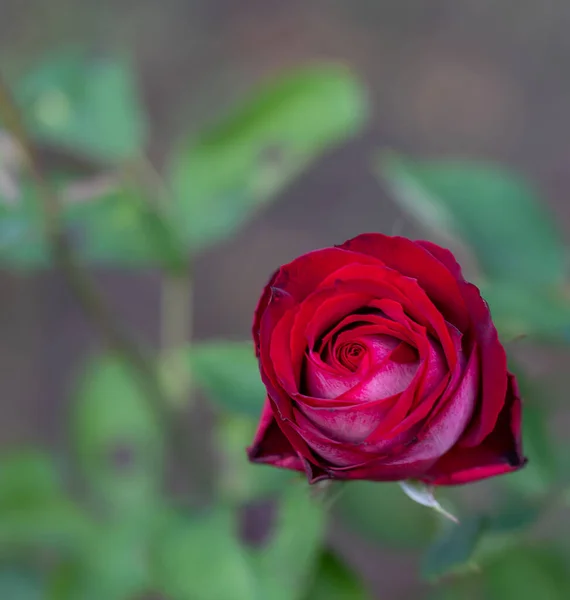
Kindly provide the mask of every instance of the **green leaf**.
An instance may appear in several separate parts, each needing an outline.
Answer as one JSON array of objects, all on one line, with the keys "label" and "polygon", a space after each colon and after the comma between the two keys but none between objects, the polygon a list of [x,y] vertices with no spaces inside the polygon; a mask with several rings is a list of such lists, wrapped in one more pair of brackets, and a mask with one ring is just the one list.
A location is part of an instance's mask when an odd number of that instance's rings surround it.
[{"label": "green leaf", "polygon": [[170,227],[167,214],[150,205],[141,195],[141,191],[124,186],[120,186],[90,200],[66,206],[65,213],[66,222],[78,253],[86,262],[101,265],[137,267],[161,266],[166,269],[181,270],[186,263],[186,256],[176,236],[176,229]]},{"label": "green leaf", "polygon": [[336,65],[319,65],[292,72],[262,86],[237,110],[215,125],[184,144],[173,158],[170,167],[171,179],[179,213],[180,226],[192,250],[202,249],[229,236],[254,213],[327,149],[355,133],[361,126],[366,114],[364,91],[347,68]]},{"label": "green leaf", "polygon": [[134,157],[140,154],[144,147],[147,131],[146,117],[140,103],[133,73],[127,61],[102,58],[90,59],[83,53],[72,50],[47,57],[15,86],[16,96],[22,108],[29,129],[35,137],[104,161],[115,161]]},{"label": "green leaf", "polygon": [[90,527],[90,521],[81,509],[66,497],[65,491],[58,468],[49,455],[32,449],[5,455],[0,462],[0,548],[5,552],[11,552],[22,548],[31,549],[47,548],[72,549],[76,550],[83,544]]},{"label": "green leaf", "polygon": [[[86,263],[102,266],[146,267],[160,266],[167,270],[176,271],[186,268],[187,258],[186,253],[177,237],[178,233],[175,227],[170,224],[169,215],[142,197],[141,191],[117,182],[86,200],[62,201],[62,220],[77,254]],[[21,195],[16,201],[9,203],[0,201],[0,265],[24,269],[49,267],[51,261],[50,252],[45,241],[41,200],[31,182],[23,181]],[[55,181],[50,181],[54,190],[65,200],[67,187],[73,182],[69,177],[58,176]]]},{"label": "green leaf", "polygon": [[7,600],[49,600],[45,591],[43,583],[38,575],[24,570],[5,567],[0,569],[0,598]]},{"label": "green leaf", "polygon": [[79,598],[83,600],[129,600],[140,597],[151,585],[150,547],[152,530],[147,522],[142,527],[140,523],[132,524],[128,522],[114,522],[102,524],[94,530],[85,553],[81,556],[80,571],[76,576],[72,588],[76,591],[70,598]]},{"label": "green leaf", "polygon": [[337,502],[338,513],[344,522],[370,540],[396,547],[421,547],[431,539],[436,530],[438,519],[436,513],[427,510],[422,506],[406,500],[399,485],[390,483],[358,482],[354,481],[346,485]]},{"label": "green leaf", "polygon": [[521,535],[533,525],[539,517],[544,507],[540,502],[530,501],[513,494],[508,496],[503,504],[494,513],[473,515],[463,520],[459,525],[446,528],[425,553],[422,563],[422,576],[429,580],[435,580],[448,573],[463,572],[483,567],[520,543]]},{"label": "green leaf", "polygon": [[205,514],[192,517],[176,516],[169,520],[158,537],[153,550],[153,575],[154,587],[171,600],[251,600],[258,597],[256,593],[256,583],[246,556],[237,539],[235,517],[230,511],[219,508]]},{"label": "green leaf", "polygon": [[329,550],[322,553],[319,559],[316,572],[311,583],[310,588],[304,597],[307,600],[366,600],[371,598],[355,573],[336,555]]},{"label": "green leaf", "polygon": [[566,600],[570,595],[570,582],[568,575],[566,560],[553,548],[538,547],[513,549],[501,556],[499,560],[487,566],[484,572],[484,576],[486,592],[485,597],[491,600],[497,600],[505,598],[515,598],[519,600]]},{"label": "green leaf", "polygon": [[44,268],[48,266],[50,262],[49,252],[44,239],[44,230],[41,211],[34,187],[30,182],[22,182],[19,197],[10,203],[0,196],[0,265],[19,269]]},{"label": "green leaf", "polygon": [[266,396],[266,392],[260,378],[259,369],[252,344],[248,342],[207,341],[193,344],[188,353],[193,378],[199,387],[205,391],[212,402],[218,406],[232,413],[258,417],[260,413]]},{"label": "green leaf", "polygon": [[563,245],[550,216],[543,208],[539,198],[531,186],[521,178],[494,166],[463,161],[414,161],[398,155],[388,154],[381,159],[380,172],[388,183],[395,199],[411,214],[435,229],[454,236],[472,249],[485,275],[498,280],[525,284],[556,285],[563,281],[566,269]]},{"label": "green leaf", "polygon": [[163,438],[136,374],[118,358],[107,356],[93,361],[87,368],[76,393],[72,416],[72,433],[78,460],[88,484],[98,499],[115,514],[132,517],[154,505],[157,499],[162,477],[163,455]]},{"label": "green leaf", "polygon": [[481,293],[489,304],[494,321],[501,336],[512,339],[521,336],[527,336],[548,342],[570,342],[570,298],[564,297],[562,293],[555,290],[548,290],[543,287],[525,286],[502,281],[491,281],[481,285]]},{"label": "green leaf", "polygon": [[517,494],[512,494],[506,498],[506,500],[499,511],[487,517],[486,524],[486,529],[494,534],[511,533],[523,530],[534,524],[540,516],[543,507],[539,501],[531,501],[523,499]]},{"label": "green leaf", "polygon": [[12,507],[0,511],[0,549],[9,553],[23,550],[32,551],[44,549],[54,549],[75,552],[84,545],[92,526],[92,522],[82,509],[69,500],[61,499],[57,501],[50,501],[41,505],[22,507]]},{"label": "green leaf", "polygon": [[298,477],[297,473],[265,465],[253,464],[249,462],[245,449],[252,444],[257,426],[257,420],[240,415],[224,414],[220,418],[216,428],[216,445],[221,457],[221,466],[219,480],[219,491],[222,497],[230,501],[238,504],[273,496],[294,484],[294,479]]},{"label": "green leaf", "polygon": [[62,483],[59,471],[53,459],[46,453],[39,450],[29,449],[16,452],[11,452],[3,455],[0,459],[0,511],[8,508],[37,506],[62,497]]},{"label": "green leaf", "polygon": [[319,553],[326,530],[326,515],[323,505],[311,497],[311,490],[307,484],[299,482],[291,485],[280,501],[276,525],[271,539],[265,546],[252,552],[252,562],[259,579],[261,594],[260,599],[271,598],[271,600],[297,600],[303,597],[303,593],[317,564]]},{"label": "green leaf", "polygon": [[449,526],[444,534],[436,540],[424,555],[421,568],[422,577],[429,580],[434,580],[451,571],[464,567],[470,561],[485,525],[485,517],[476,515],[465,519],[458,525]]}]

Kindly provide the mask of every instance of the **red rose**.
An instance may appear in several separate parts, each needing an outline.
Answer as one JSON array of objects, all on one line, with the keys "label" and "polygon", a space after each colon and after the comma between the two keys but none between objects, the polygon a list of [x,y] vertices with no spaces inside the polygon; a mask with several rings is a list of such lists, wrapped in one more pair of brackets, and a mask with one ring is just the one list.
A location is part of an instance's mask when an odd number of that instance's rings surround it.
[{"label": "red rose", "polygon": [[339,246],[311,252],[278,269],[265,288],[255,313],[253,335],[267,397],[254,443],[248,450],[250,461],[306,472],[311,483],[322,479],[394,481],[412,478],[439,485],[461,484],[517,470],[526,463],[521,450],[521,404],[515,377],[508,372],[505,352],[499,340],[488,309],[477,288],[464,280],[460,268],[450,252],[432,243],[377,234],[363,234]]}]

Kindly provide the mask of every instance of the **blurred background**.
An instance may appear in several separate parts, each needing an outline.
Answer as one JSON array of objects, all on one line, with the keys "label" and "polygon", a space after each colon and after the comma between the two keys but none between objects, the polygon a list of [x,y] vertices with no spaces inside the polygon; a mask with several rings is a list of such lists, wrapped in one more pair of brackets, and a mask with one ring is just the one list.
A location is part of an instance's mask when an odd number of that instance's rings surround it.
[{"label": "blurred background", "polygon": [[[206,165],[212,180],[238,170],[228,155],[254,143],[264,168],[280,169],[290,158],[280,145],[279,132],[311,130],[303,120],[303,98],[289,116],[287,101],[313,84],[280,89],[286,105],[256,106],[268,112],[233,142],[230,138],[232,113],[262,86],[304,67],[318,69],[320,64],[341,64],[348,83],[335,73],[310,105],[314,117],[331,110],[330,121],[299,142],[302,160],[267,184],[271,191],[241,225],[215,228],[215,243],[193,245],[193,340],[248,340],[252,313],[263,285],[276,267],[309,250],[341,242],[367,230],[447,241],[449,232],[426,229],[375,171],[379,151],[387,149],[421,160],[448,158],[496,164],[531,181],[540,215],[556,224],[561,243],[570,241],[570,153],[569,4],[563,1],[434,0],[429,1],[255,0],[72,1],[0,0],[0,65],[38,145],[41,165],[58,181],[88,182],[88,198],[120,161],[154,193],[162,172],[168,174],[184,139],[204,139],[205,151],[187,156],[188,165]],[[28,251],[5,253],[0,278],[0,440],[5,460],[0,473],[0,598],[8,600],[56,599],[223,600],[227,598],[337,598],[327,587],[347,568],[360,583],[347,585],[344,598],[398,599],[444,597],[567,598],[568,549],[558,534],[569,531],[565,494],[539,520],[512,526],[532,531],[531,541],[521,546],[504,533],[493,538],[490,567],[471,568],[470,531],[450,549],[467,573],[438,585],[421,574],[425,550],[447,526],[391,486],[356,486],[335,502],[323,545],[334,551],[321,591],[294,590],[287,597],[270,590],[259,596],[165,584],[201,569],[217,579],[221,571],[199,561],[200,551],[180,537],[166,547],[162,576],[146,577],[152,570],[137,553],[148,550],[142,517],[120,540],[102,535],[77,551],[57,519],[76,510],[74,502],[91,507],[99,519],[106,512],[91,497],[100,493],[114,506],[109,523],[124,509],[128,515],[149,484],[144,472],[117,502],[110,491],[119,479],[129,479],[136,450],[115,444],[110,461],[119,474],[91,465],[90,456],[115,431],[140,432],[141,447],[151,447],[156,434],[145,429],[145,418],[120,407],[125,389],[111,366],[92,368],[98,383],[80,383],[86,362],[105,350],[102,338],[83,312],[60,271]],[[548,404],[552,411],[538,418],[537,451],[557,474],[550,477],[532,472],[503,492],[535,501],[560,488],[561,440],[570,422],[566,409],[568,308],[562,301],[551,311],[536,299],[538,339],[509,344],[537,397],[533,412]],[[176,506],[188,484],[199,506],[212,504],[226,445],[232,457],[249,442],[251,422],[211,409],[209,395],[231,392],[242,381],[207,371],[193,375],[203,389],[194,393],[192,408],[177,407],[188,421],[191,461],[169,460],[167,504]],[[78,216],[98,221],[84,262],[121,321],[155,349],[164,341],[165,270],[126,247],[107,252],[105,211]],[[275,516],[265,493],[236,492],[228,482],[238,510],[244,546],[262,548]],[[5,206],[0,249],[9,247],[14,224],[9,220],[11,161],[18,161],[6,129],[0,140],[0,193]],[[499,488],[493,481],[449,493],[448,502],[464,515],[487,507]],[[84,104],[97,107],[96,126],[57,133],[62,111],[74,109],[76,92]],[[130,163],[130,143],[105,144],[138,111],[147,115],[134,124],[137,162]],[[131,75],[88,75],[86,64],[125,58]],[[43,515],[45,488],[63,487],[70,506]],[[516,208],[484,216],[499,233],[518,213]],[[183,310],[172,341],[185,343],[191,332]],[[531,296],[521,321],[507,329],[509,340],[525,334]],[[222,567],[223,578],[240,580],[247,567]],[[80,395],[95,397],[83,416],[73,400]],[[87,80],[109,93],[91,102]],[[211,363],[228,348],[206,345]],[[183,191],[186,183],[184,166],[172,186]],[[223,133],[201,134],[229,118]],[[203,524],[195,539],[210,540],[210,530]],[[198,176],[197,191],[217,186]],[[212,148],[230,147],[217,164]],[[97,118],[117,110],[110,124]],[[240,480],[242,463],[229,469]],[[561,318],[544,324],[544,312]],[[22,509],[28,501],[33,508],[30,518]],[[334,111],[346,112],[337,125]],[[247,418],[261,407],[261,396]]]}]

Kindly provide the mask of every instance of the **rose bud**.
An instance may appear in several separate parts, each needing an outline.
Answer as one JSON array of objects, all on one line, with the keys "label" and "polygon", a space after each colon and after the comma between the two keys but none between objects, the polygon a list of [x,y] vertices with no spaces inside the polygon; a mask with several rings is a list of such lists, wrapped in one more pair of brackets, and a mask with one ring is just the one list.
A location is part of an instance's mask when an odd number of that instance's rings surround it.
[{"label": "rose bud", "polygon": [[268,392],[255,439],[248,450],[249,460],[306,473],[311,484],[324,479],[390,481],[413,479],[436,485],[462,484],[518,470],[526,463],[521,447],[521,402],[515,377],[508,371],[505,350],[500,343],[487,306],[476,286],[464,280],[461,269],[451,252],[429,242],[365,233],[339,246],[307,253],[276,271],[263,292],[254,316],[253,335],[261,376]]}]

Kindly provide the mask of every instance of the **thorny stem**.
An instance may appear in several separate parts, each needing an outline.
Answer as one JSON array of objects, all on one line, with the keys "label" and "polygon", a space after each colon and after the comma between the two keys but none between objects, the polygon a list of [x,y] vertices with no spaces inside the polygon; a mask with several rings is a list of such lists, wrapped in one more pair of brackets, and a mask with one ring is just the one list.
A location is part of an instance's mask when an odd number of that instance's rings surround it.
[{"label": "thorny stem", "polygon": [[132,338],[112,312],[107,303],[88,274],[77,261],[74,251],[67,238],[61,212],[60,200],[44,176],[37,159],[34,147],[29,138],[20,112],[4,79],[0,73],[0,118],[7,130],[22,148],[25,162],[34,180],[42,206],[45,233],[55,264],[61,269],[67,283],[88,317],[98,329],[111,349],[121,356],[136,372],[144,393],[156,417],[169,432],[174,452],[183,459],[188,457],[189,437],[185,429],[183,419],[169,410],[167,396],[163,390],[153,357]]}]

